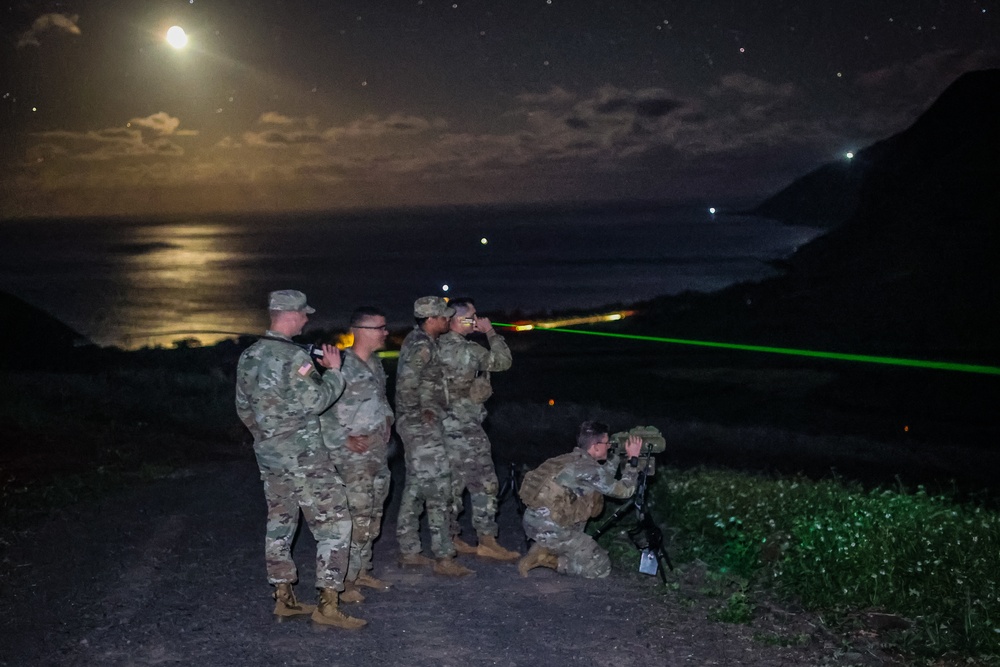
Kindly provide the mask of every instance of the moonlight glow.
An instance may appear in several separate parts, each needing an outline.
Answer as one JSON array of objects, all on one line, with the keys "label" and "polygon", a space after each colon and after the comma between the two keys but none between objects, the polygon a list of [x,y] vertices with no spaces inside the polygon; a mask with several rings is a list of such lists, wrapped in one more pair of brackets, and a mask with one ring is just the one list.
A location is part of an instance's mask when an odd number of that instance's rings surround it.
[{"label": "moonlight glow", "polygon": [[183,29],[179,26],[173,26],[166,32],[166,40],[170,45],[176,49],[182,49],[188,44],[188,37]]}]

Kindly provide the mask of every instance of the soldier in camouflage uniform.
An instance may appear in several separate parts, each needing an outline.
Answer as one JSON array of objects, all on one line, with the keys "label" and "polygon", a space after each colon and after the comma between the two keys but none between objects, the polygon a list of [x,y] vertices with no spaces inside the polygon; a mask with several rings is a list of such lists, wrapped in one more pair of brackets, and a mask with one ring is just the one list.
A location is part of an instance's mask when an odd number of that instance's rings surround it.
[{"label": "soldier in camouflage uniform", "polygon": [[617,456],[608,461],[609,434],[607,425],[596,422],[584,422],[580,428],[576,448],[571,452],[550,459],[526,475],[519,493],[527,508],[523,517],[523,525],[527,538],[535,542],[518,565],[521,576],[527,576],[529,570],[538,566],[554,569],[560,573],[591,578],[601,578],[610,575],[611,567],[608,553],[583,531],[588,520],[599,515],[603,507],[603,495],[626,499],[634,493],[638,476],[637,458],[642,446],[642,439],[635,435],[629,436],[625,446],[627,461],[620,479],[616,479],[618,464]]},{"label": "soldier in camouflage uniform", "polygon": [[[338,350],[325,345],[320,363],[329,370],[321,377],[307,352],[290,340],[300,333],[314,309],[308,306],[305,294],[294,290],[281,290],[269,294],[270,327],[264,336],[242,354],[237,366],[236,407],[240,419],[252,433],[268,509],[265,554],[269,582],[275,586],[275,613],[279,618],[309,614],[316,623],[351,629],[362,627],[367,622],[344,615],[338,608],[338,591],[342,590],[348,560],[351,524],[343,481],[329,472],[332,468],[329,452],[323,445],[318,415],[336,400],[344,389]],[[317,542],[316,585],[320,590],[319,606],[298,603],[291,587],[298,577],[291,551],[301,510]]]},{"label": "soldier in camouflage uniform", "polygon": [[[446,448],[451,467],[453,509],[451,519],[452,540],[456,551],[504,561],[516,560],[519,556],[517,552],[505,549],[495,541],[498,531],[496,522],[498,481],[491,453],[491,444],[482,426],[486,413],[484,403],[491,393],[489,372],[509,370],[512,360],[510,350],[502,336],[496,333],[489,319],[477,316],[473,299],[455,299],[449,303],[456,311],[450,322],[450,329],[438,339],[439,356],[443,365],[448,401],[444,424]],[[473,547],[459,538],[461,530],[458,517],[464,507],[463,494],[467,487],[469,491],[472,509],[472,524],[478,536],[478,545]],[[485,333],[489,349],[467,338],[472,332]]]},{"label": "soldier in camouflage uniform", "polygon": [[330,409],[320,415],[323,438],[333,457],[333,461],[347,488],[348,503],[353,523],[349,562],[345,583],[346,589],[339,599],[346,602],[360,602],[365,600],[358,587],[388,590],[390,585],[372,575],[372,546],[380,531],[384,505],[390,486],[390,473],[387,462],[393,412],[386,396],[386,376],[380,359],[375,353],[384,347],[388,333],[385,313],[375,308],[361,306],[351,315],[350,328],[354,338],[353,346],[345,350],[341,367],[346,385],[345,393]]},{"label": "soldier in camouflage uniform", "polygon": [[[473,572],[455,562],[455,550],[450,538],[449,519],[451,500],[451,481],[449,464],[444,445],[442,424],[447,400],[442,367],[439,361],[436,339],[448,330],[449,318],[455,313],[442,298],[430,296],[418,299],[413,306],[417,325],[406,337],[401,347],[397,368],[396,391],[396,427],[403,444],[406,468],[406,478],[402,495],[397,525],[401,565],[433,565],[435,573],[452,576],[462,576]],[[419,518],[425,504],[435,562],[422,555],[419,531]]]}]

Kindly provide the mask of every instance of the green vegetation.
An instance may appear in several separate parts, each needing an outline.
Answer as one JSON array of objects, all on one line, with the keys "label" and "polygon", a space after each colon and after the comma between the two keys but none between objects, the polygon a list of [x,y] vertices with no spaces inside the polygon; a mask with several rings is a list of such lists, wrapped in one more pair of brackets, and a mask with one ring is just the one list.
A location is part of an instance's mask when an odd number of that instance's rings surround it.
[{"label": "green vegetation", "polygon": [[1000,513],[974,502],[930,495],[921,487],[915,491],[870,489],[836,480],[812,481],[802,478],[771,478],[736,472],[704,469],[681,471],[660,470],[650,493],[666,525],[679,532],[670,549],[676,561],[699,559],[717,572],[748,583],[713,614],[716,620],[746,623],[753,609],[748,600],[754,586],[768,587],[797,599],[833,624],[859,612],[882,612],[895,621],[884,637],[898,649],[918,657],[960,656],[993,664],[1000,663],[1000,570],[996,567],[1000,545]]}]

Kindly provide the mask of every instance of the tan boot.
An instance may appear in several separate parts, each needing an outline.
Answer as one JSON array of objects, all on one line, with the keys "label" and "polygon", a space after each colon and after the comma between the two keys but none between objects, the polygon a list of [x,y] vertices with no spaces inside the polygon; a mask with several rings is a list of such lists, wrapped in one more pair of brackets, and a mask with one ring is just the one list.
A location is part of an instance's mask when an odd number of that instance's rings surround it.
[{"label": "tan boot", "polygon": [[356,630],[367,625],[367,621],[345,615],[338,607],[338,592],[331,588],[323,588],[320,593],[318,606],[312,613],[311,618],[314,623],[351,630]]},{"label": "tan boot", "polygon": [[390,584],[373,576],[368,571],[360,572],[354,583],[359,587],[365,587],[385,591],[391,588]]},{"label": "tan boot", "polygon": [[347,603],[359,603],[364,601],[365,597],[360,591],[356,582],[345,582],[345,590],[340,594],[339,598],[340,602]]},{"label": "tan boot", "polygon": [[445,557],[437,560],[434,565],[433,572],[440,575],[460,577],[469,575],[474,573],[474,571],[459,564],[454,557]]},{"label": "tan boot", "polygon": [[530,570],[539,567],[544,567],[556,569],[558,565],[558,558],[556,554],[546,549],[537,543],[533,543],[528,552],[518,563],[518,570],[522,577],[527,577]]},{"label": "tan boot", "polygon": [[419,553],[414,554],[401,554],[398,561],[400,567],[409,566],[433,566],[435,561]]},{"label": "tan boot", "polygon": [[275,608],[273,613],[280,618],[285,618],[311,614],[315,609],[315,605],[298,603],[295,597],[291,583],[278,583],[276,586],[273,596],[276,602]]},{"label": "tan boot", "polygon": [[452,541],[456,550],[459,554],[474,555],[478,553],[477,547],[472,546],[456,536],[453,536]]},{"label": "tan boot", "polygon": [[479,542],[476,552],[477,556],[508,562],[516,560],[521,556],[518,552],[512,551],[505,548],[498,544],[495,537],[491,535],[480,535]]}]

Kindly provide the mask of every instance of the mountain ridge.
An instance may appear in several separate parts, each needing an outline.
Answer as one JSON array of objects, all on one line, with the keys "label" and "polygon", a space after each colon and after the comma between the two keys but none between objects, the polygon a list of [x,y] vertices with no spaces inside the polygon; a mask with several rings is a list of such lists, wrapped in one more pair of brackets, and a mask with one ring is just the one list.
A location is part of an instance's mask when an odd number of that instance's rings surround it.
[{"label": "mountain ridge", "polygon": [[792,221],[804,211],[794,203],[809,200],[808,192],[822,192],[822,201],[841,199],[841,211],[852,210],[827,233],[806,244],[784,263],[785,274],[756,284],[740,284],[714,294],[655,299],[649,312],[692,334],[739,336],[770,344],[817,345],[836,350],[875,353],[949,354],[971,360],[1000,361],[1000,148],[1000,69],[966,73],[957,79],[908,129],[859,152],[861,174],[848,184],[831,169],[813,171],[761,205],[755,212],[770,211],[773,217]]}]

